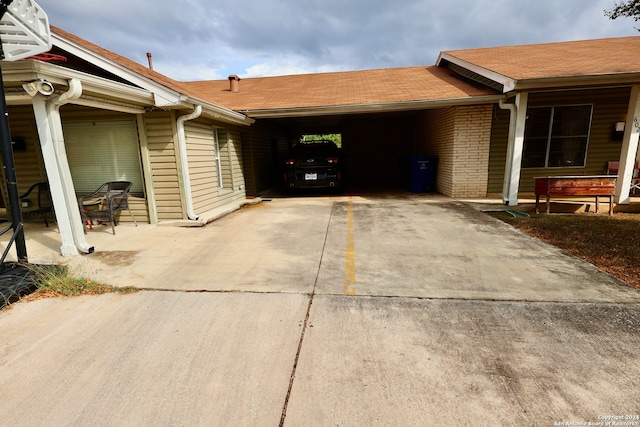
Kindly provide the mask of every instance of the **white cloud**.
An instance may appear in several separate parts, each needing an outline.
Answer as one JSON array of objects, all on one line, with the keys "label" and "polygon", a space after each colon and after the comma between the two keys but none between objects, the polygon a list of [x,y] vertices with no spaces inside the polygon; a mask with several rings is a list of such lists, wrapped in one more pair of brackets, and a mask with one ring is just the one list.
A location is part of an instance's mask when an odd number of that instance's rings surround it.
[{"label": "white cloud", "polygon": [[518,2],[511,0],[460,0],[444,2],[440,0],[298,0],[245,0],[233,3],[220,0],[184,0],[180,2],[165,0],[110,0],[83,0],[80,8],[77,0],[38,0],[39,5],[48,13],[51,23],[101,46],[146,65],[146,51],[152,51],[157,71],[181,80],[224,78],[229,74],[238,74],[242,77],[254,76],[433,64],[441,50],[573,40],[638,34],[632,20],[608,20],[602,11],[613,7],[615,0],[538,0],[534,2]]}]

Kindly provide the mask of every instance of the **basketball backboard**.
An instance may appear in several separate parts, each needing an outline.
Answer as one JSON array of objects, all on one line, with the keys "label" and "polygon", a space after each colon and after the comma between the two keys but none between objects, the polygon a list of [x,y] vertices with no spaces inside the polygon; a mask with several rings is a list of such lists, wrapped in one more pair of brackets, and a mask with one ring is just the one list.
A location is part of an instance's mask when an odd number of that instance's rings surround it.
[{"label": "basketball backboard", "polygon": [[0,5],[6,7],[6,11],[0,20],[0,37],[2,48],[0,53],[4,53],[3,61],[15,61],[46,52],[50,50],[52,46],[48,17],[41,7],[32,0],[1,0]]}]

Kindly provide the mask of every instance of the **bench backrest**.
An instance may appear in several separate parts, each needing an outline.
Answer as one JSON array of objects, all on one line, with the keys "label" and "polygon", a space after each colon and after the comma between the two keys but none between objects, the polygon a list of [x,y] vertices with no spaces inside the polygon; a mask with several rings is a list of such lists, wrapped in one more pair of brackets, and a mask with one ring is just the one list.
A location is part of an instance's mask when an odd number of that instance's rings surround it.
[{"label": "bench backrest", "polygon": [[[608,162],[607,163],[607,175],[616,174],[618,173],[619,169],[619,161],[610,161]],[[633,176],[637,176],[637,172],[640,166],[640,162],[635,162],[634,165],[634,172]]]}]

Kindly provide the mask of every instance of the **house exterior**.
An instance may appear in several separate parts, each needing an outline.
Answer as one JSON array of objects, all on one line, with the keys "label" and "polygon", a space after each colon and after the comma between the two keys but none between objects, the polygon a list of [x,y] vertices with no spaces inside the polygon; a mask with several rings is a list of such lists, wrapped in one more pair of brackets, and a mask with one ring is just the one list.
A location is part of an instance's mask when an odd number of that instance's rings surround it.
[{"label": "house exterior", "polygon": [[[89,193],[106,181],[124,180],[132,182],[132,208],[137,221],[153,223],[175,220],[187,220],[203,223],[221,207],[237,205],[246,199],[240,140],[241,129],[254,122],[246,116],[192,96],[176,82],[158,73],[56,28],[52,28],[53,44],[52,53],[62,58],[52,61],[26,60],[3,64],[2,69],[12,138],[21,142],[14,152],[19,191],[24,191],[34,182],[49,181],[61,239],[61,251],[64,256],[94,251],[84,232],[77,203],[77,195]],[[29,95],[22,86],[28,82],[39,83],[44,81],[54,86],[54,93]]]},{"label": "house exterior", "polygon": [[[282,161],[295,139],[307,133],[341,133],[350,186],[372,188],[402,185],[402,160],[411,155],[438,156],[437,191],[453,198],[480,197],[500,193],[506,205],[517,205],[519,195],[532,191],[534,176],[602,174],[607,160],[621,161],[616,197],[619,203],[628,203],[633,162],[637,157],[640,105],[640,58],[626,53],[640,49],[640,37],[636,37],[442,52],[434,66],[241,79],[231,75],[228,80],[179,82],[55,27],[52,52],[65,60],[46,61],[30,59],[2,65],[12,135],[17,142],[14,154],[20,191],[39,181],[49,181],[61,237],[61,252],[66,256],[95,250],[84,234],[76,199],[77,195],[90,192],[107,180],[133,181],[133,210],[137,221],[153,223],[180,220],[204,225],[222,209],[238,207],[248,195],[256,195],[280,182]],[[54,93],[29,95],[22,85],[45,81],[54,85]]]},{"label": "house exterior", "polygon": [[342,132],[344,149],[353,158],[363,159],[360,165],[350,165],[350,174],[369,184],[397,183],[401,173],[391,160],[419,154],[439,156],[437,191],[448,196],[459,198],[501,194],[506,205],[518,205],[518,194],[533,192],[534,177],[554,175],[591,175],[605,173],[607,161],[619,160],[624,167],[619,174],[617,197],[618,203],[627,203],[633,162],[637,155],[638,85],[640,81],[640,58],[628,54],[640,48],[640,36],[608,39],[441,52],[435,66],[306,75],[242,79],[238,93],[225,89],[225,81],[187,83],[214,102],[245,114],[260,123],[267,121],[296,135],[302,132]]}]

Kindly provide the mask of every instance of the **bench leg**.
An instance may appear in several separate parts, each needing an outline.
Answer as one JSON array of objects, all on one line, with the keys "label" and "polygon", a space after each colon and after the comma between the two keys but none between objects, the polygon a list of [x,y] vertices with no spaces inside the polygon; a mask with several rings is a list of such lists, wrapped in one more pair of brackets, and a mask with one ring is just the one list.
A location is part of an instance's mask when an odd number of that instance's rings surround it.
[{"label": "bench leg", "polygon": [[609,198],[609,215],[613,215],[614,211],[613,210],[613,196],[610,195]]},{"label": "bench leg", "polygon": [[536,195],[536,199],[535,212],[537,214],[539,214],[539,204],[540,196],[538,195]]},{"label": "bench leg", "polygon": [[595,212],[596,214],[599,213],[599,196],[595,196],[596,202],[595,208]]},{"label": "bench leg", "polygon": [[546,214],[550,214],[550,195],[547,195],[546,198]]}]

